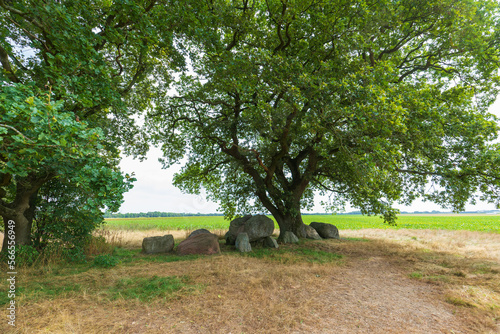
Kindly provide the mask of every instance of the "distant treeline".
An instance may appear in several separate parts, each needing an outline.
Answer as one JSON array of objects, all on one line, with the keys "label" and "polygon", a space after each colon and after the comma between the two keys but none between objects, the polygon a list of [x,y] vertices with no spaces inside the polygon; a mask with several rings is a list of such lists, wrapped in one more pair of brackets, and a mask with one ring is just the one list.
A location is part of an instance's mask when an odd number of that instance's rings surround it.
[{"label": "distant treeline", "polygon": [[135,213],[110,213],[106,212],[104,215],[104,218],[142,218],[165,217],[180,217],[203,216],[223,216],[223,214],[219,213],[182,213],[162,212],[154,211],[156,212],[151,212],[143,213],[145,212]]}]

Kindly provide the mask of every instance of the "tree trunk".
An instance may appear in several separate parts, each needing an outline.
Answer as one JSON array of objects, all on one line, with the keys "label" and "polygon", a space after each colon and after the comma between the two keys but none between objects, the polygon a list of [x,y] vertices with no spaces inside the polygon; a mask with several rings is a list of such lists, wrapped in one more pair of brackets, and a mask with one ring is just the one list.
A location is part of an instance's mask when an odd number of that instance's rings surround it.
[{"label": "tree trunk", "polygon": [[300,204],[294,204],[291,208],[287,208],[287,213],[278,212],[272,215],[276,220],[280,228],[280,234],[278,240],[282,240],[286,231],[289,231],[293,233],[299,238],[305,238],[306,236],[305,226],[302,220],[300,209]]},{"label": "tree trunk", "polygon": [[30,226],[32,226],[38,201],[38,190],[36,190],[30,197],[29,201],[29,205],[28,209],[25,210],[24,215],[29,222]]},{"label": "tree trunk", "polygon": [[[4,236],[2,248],[2,253],[7,251],[9,236],[9,230],[13,230],[15,238],[15,245],[27,245],[31,244],[31,226],[32,222],[26,218],[24,214],[24,210],[20,211],[16,210],[15,214],[11,215],[2,215],[3,220],[4,224]],[[9,224],[9,221],[13,221],[14,223]]]},{"label": "tree trunk", "polygon": [[[37,189],[33,190],[18,186],[16,197],[15,201],[7,208],[6,207],[2,208],[2,212],[1,217],[3,218],[4,228],[4,238],[2,248],[2,253],[6,252],[8,244],[9,230],[13,230],[14,232],[16,246],[23,245],[27,245],[31,244],[31,233],[34,211],[35,197],[37,194]],[[10,220],[15,223],[9,224]]]}]

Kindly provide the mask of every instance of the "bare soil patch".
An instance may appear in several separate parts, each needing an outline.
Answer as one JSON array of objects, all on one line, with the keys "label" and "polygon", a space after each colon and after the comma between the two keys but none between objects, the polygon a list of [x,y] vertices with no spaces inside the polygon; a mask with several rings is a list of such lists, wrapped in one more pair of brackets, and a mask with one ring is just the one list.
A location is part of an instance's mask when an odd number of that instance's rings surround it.
[{"label": "bare soil patch", "polygon": [[[110,269],[92,269],[68,278],[76,282],[94,282],[94,286],[104,286],[124,277],[173,276],[186,276],[203,289],[168,300],[156,299],[147,302],[131,299],[109,300],[106,296],[90,290],[77,296],[71,295],[35,301],[21,299],[18,311],[18,327],[13,331],[0,322],[0,332],[29,333],[499,333],[500,264],[494,251],[500,244],[496,235],[482,234],[466,235],[463,248],[440,239],[444,236],[410,231],[406,234],[398,231],[383,232],[341,231],[342,236],[351,238],[342,240],[309,241],[300,246],[285,246],[281,248],[306,247],[313,250],[343,255],[340,261],[320,264],[307,261],[293,261],[293,256],[282,259],[249,257],[228,251],[219,256],[205,257],[194,260],[168,263],[154,262],[123,264]],[[466,249],[471,238],[482,242],[489,240],[486,250]],[[37,280],[36,275],[27,269],[24,280]],[[462,236],[451,233],[445,237],[456,239]]]}]

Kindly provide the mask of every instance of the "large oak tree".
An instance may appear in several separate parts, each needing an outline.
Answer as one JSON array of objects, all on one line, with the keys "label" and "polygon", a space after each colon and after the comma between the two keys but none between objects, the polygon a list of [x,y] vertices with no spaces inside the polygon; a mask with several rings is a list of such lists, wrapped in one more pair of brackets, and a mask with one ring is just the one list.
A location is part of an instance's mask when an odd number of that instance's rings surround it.
[{"label": "large oak tree", "polygon": [[329,206],[339,209],[347,202],[367,213],[381,214],[391,223],[394,218],[393,202],[410,203],[418,197],[461,211],[469,200],[475,202],[479,190],[481,199],[499,204],[500,178],[500,147],[492,142],[498,135],[498,120],[487,110],[498,94],[499,74],[500,13],[498,1],[488,0],[356,0],[272,0],[241,1],[213,1],[193,11],[205,25],[204,32],[185,44],[191,47],[190,58],[192,70],[180,76],[176,96],[158,99],[148,121],[164,151],[166,167],[187,156],[187,162],[174,182],[185,191],[196,193],[205,188],[209,198],[219,202],[227,216],[266,209],[276,218],[282,232],[290,230],[302,238],[305,234],[300,210],[312,206],[314,191],[330,195]]}]

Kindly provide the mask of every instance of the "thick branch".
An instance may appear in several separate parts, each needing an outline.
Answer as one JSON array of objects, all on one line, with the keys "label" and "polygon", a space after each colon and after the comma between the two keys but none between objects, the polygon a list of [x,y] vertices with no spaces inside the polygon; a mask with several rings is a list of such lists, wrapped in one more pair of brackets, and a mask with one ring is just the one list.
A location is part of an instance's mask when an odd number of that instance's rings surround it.
[{"label": "thick branch", "polygon": [[28,14],[17,9],[6,4],[4,0],[0,0],[0,7],[2,7],[12,13],[20,16],[26,19],[26,20],[42,30],[46,29],[45,28],[41,23],[36,20],[32,18],[30,18]]},{"label": "thick branch", "polygon": [[283,205],[278,202],[276,208],[267,196],[267,192],[274,198],[282,198],[280,193],[273,184],[268,185],[261,176],[259,172],[253,167],[251,162],[243,155],[240,152],[237,146],[233,145],[229,148],[224,144],[219,144],[222,152],[233,157],[236,160],[240,162],[243,166],[243,171],[251,177],[254,181],[257,188],[256,194],[259,198],[265,207],[271,211],[271,213],[276,212],[283,211],[284,209]]},{"label": "thick branch", "polygon": [[248,150],[254,153],[257,160],[260,166],[263,168],[265,172],[269,174],[269,169],[265,166],[263,162],[260,158],[260,153],[258,152],[254,149],[250,149]]},{"label": "thick branch", "polygon": [[146,50],[145,48],[142,48],[140,52],[136,72],[133,77],[128,84],[124,89],[119,92],[123,96],[129,93],[130,91],[141,77],[147,70],[148,68],[147,64],[144,63],[144,59]]},{"label": "thick branch", "polygon": [[238,38],[239,33],[238,29],[236,29],[233,35],[233,37],[230,43],[226,46],[225,50],[228,51],[229,51],[234,47],[236,46]]}]

